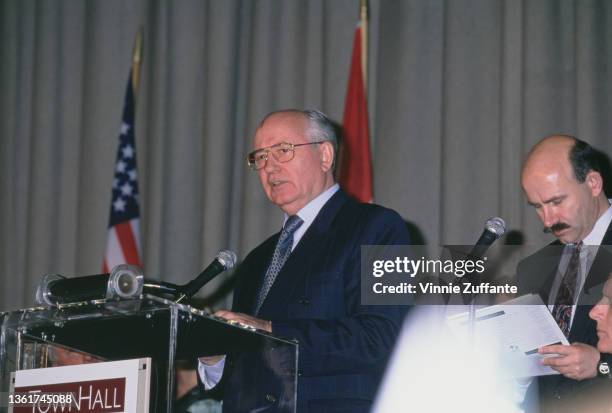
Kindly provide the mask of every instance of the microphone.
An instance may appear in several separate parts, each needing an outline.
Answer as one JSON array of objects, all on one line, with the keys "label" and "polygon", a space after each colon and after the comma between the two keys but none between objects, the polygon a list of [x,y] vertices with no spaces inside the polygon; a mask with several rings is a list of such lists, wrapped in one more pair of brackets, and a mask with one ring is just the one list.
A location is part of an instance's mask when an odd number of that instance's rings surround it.
[{"label": "microphone", "polygon": [[470,253],[471,258],[482,258],[487,250],[492,244],[496,240],[502,236],[505,233],[506,227],[505,221],[499,217],[494,217],[487,220],[483,232]]},{"label": "microphone", "polygon": [[[485,253],[495,240],[499,238],[505,233],[506,227],[505,221],[499,217],[491,217],[485,223],[485,227],[481,235],[472,249],[467,258],[473,260],[482,259]],[[463,290],[461,294],[464,298],[466,297],[471,305],[470,308],[469,314],[470,325],[473,325],[474,313],[473,305],[475,298],[478,294],[474,293],[463,293]],[[457,278],[457,282],[464,282],[480,284],[483,280],[477,276],[474,272]]]},{"label": "microphone", "polygon": [[67,278],[58,274],[46,274],[37,288],[36,301],[40,304],[51,306],[56,306],[60,304],[109,298],[129,299],[138,296],[142,292],[143,276],[141,269],[133,265],[123,264],[113,268],[111,273]]},{"label": "microphone", "polygon": [[191,298],[196,292],[217,275],[226,270],[230,269],[235,265],[237,258],[235,253],[229,250],[222,250],[217,255],[213,262],[208,266],[194,279],[181,288],[182,292],[181,296],[176,301],[177,304],[185,298]]}]

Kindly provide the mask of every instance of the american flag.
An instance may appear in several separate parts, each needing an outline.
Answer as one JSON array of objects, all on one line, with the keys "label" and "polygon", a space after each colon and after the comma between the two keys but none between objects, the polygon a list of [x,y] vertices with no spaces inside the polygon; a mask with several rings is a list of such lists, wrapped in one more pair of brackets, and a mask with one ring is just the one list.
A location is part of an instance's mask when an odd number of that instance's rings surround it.
[{"label": "american flag", "polygon": [[103,266],[103,272],[107,272],[115,266],[124,263],[141,266],[140,254],[139,223],[140,218],[138,192],[136,153],[135,147],[134,114],[135,105],[132,79],[130,75],[126,92],[116,160],[114,174],[107,243]]}]

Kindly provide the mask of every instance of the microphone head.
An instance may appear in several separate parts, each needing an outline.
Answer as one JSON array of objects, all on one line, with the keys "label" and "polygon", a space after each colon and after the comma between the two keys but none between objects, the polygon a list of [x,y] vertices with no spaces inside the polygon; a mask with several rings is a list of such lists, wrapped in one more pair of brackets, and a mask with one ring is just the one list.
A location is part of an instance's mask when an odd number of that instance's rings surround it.
[{"label": "microphone head", "polygon": [[114,267],[109,275],[109,278],[107,286],[106,298],[114,298],[118,297],[124,299],[134,298],[140,295],[143,289],[143,270],[136,266],[127,264],[121,264]]},{"label": "microphone head", "polygon": [[63,275],[57,274],[46,274],[43,275],[39,284],[36,291],[36,302],[39,304],[49,306],[53,306],[57,305],[57,301],[53,295],[51,289],[55,281],[67,279]]},{"label": "microphone head", "polygon": [[229,250],[221,250],[216,257],[218,261],[222,264],[226,271],[227,270],[233,268],[237,260],[237,256],[236,255],[233,251]]},{"label": "microphone head", "polygon": [[485,229],[495,235],[495,239],[499,238],[505,233],[506,229],[506,225],[504,220],[500,217],[492,217],[487,220],[485,224]]}]

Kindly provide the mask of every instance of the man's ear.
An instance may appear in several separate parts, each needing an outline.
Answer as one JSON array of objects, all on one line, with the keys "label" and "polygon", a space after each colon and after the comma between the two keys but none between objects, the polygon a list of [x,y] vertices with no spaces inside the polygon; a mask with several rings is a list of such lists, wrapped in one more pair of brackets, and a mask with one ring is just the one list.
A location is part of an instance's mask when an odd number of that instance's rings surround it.
[{"label": "man's ear", "polygon": [[334,157],[334,151],[333,146],[330,142],[326,141],[320,144],[319,143],[320,148],[321,162],[321,167],[325,173],[332,168]]},{"label": "man's ear", "polygon": [[603,190],[603,179],[600,173],[596,171],[591,170],[586,174],[585,182],[589,188],[591,192],[594,197],[598,196]]}]

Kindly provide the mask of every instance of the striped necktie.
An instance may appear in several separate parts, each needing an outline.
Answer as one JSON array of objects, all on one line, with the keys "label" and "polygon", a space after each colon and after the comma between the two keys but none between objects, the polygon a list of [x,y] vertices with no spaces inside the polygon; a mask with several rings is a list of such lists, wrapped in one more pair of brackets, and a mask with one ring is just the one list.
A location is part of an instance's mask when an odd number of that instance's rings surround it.
[{"label": "striped necktie", "polygon": [[293,233],[303,224],[303,220],[298,215],[294,215],[289,217],[282,230],[276,245],[271,262],[267,270],[261,287],[258,293],[254,314],[258,314],[259,311],[267,295],[277,276],[290,255],[293,242]]},{"label": "striped necktie", "polygon": [[553,309],[552,314],[565,336],[569,336],[570,329],[572,308],[576,300],[576,285],[580,264],[580,253],[582,245],[582,241],[572,247],[573,251],[563,278],[558,290]]}]

